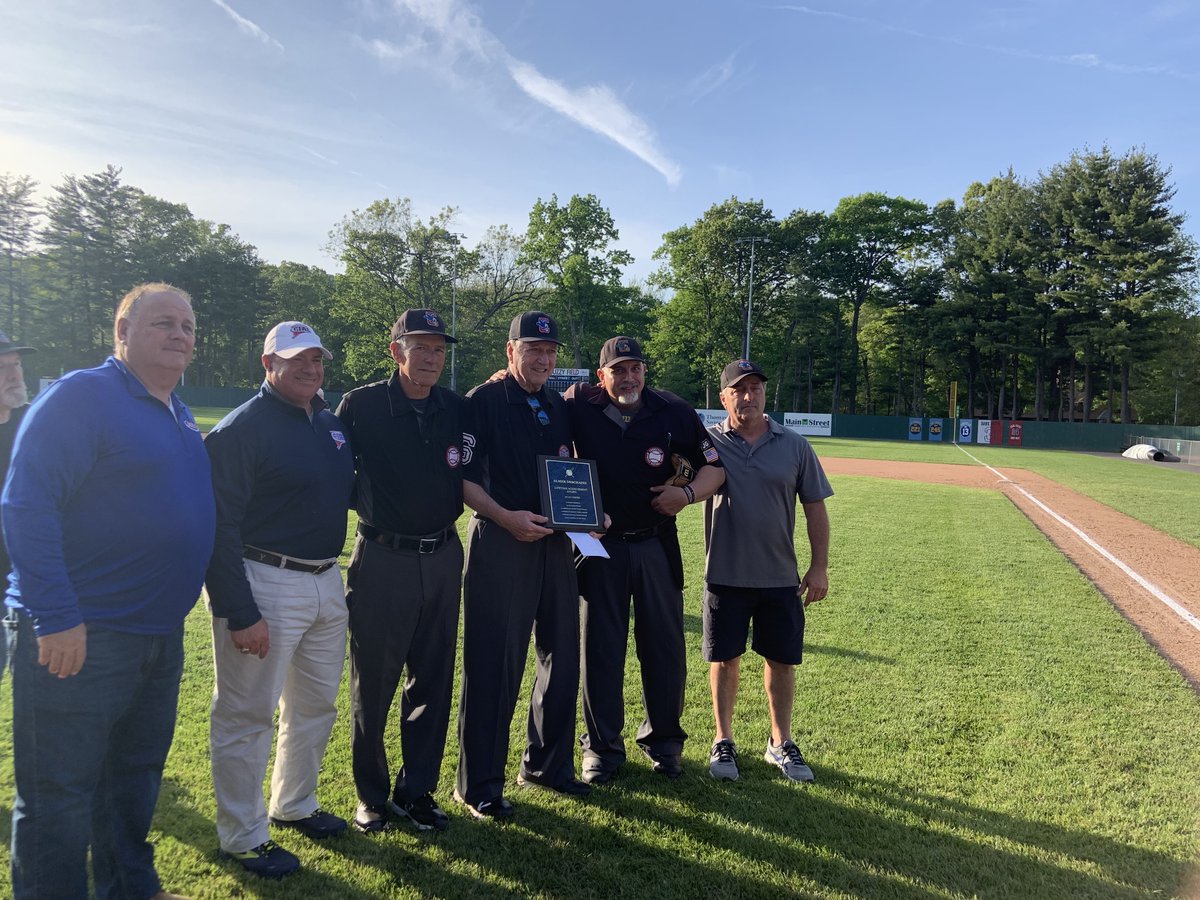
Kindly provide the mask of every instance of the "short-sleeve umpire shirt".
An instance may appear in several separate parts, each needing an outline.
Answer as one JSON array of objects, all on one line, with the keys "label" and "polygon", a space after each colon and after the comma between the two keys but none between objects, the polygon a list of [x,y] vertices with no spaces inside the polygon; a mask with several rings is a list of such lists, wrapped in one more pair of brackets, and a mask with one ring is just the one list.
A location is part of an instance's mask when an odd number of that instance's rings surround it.
[{"label": "short-sleeve umpire shirt", "polygon": [[[463,477],[481,486],[501,506],[510,510],[540,511],[542,505],[535,458],[540,455],[570,457],[572,444],[571,424],[562,397],[554,390],[544,386],[533,394],[528,394],[508,372],[502,380],[482,384],[467,393],[467,413],[471,429],[466,439],[467,463]],[[549,419],[544,426],[529,402],[530,397],[534,398]]]},{"label": "short-sleeve umpire shirt", "polygon": [[611,532],[619,533],[648,529],[668,519],[650,506],[655,495],[649,488],[665,483],[674,471],[671,457],[674,452],[686,458],[697,472],[704,465],[721,465],[720,457],[698,416],[690,406],[674,394],[645,388],[643,392],[642,406],[623,429],[607,412],[612,400],[604,389],[596,385],[576,384],[568,388],[564,398],[570,413],[576,450],[579,458],[596,460],[605,512],[612,518]]},{"label": "short-sleeve umpire shirt", "polygon": [[356,475],[355,505],[361,521],[382,531],[411,536],[431,535],[453,524],[462,513],[465,415],[465,400],[442,386],[433,385],[421,418],[406,395],[395,372],[390,379],[363,386],[346,393],[337,409],[354,451]]}]

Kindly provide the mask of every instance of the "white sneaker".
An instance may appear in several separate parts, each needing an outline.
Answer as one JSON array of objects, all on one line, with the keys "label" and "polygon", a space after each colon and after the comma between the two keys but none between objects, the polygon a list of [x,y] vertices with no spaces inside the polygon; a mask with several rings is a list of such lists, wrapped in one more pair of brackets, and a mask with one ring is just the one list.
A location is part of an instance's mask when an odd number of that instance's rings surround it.
[{"label": "white sneaker", "polygon": [[737,756],[736,744],[731,740],[726,739],[714,742],[710,754],[709,772],[712,777],[720,780],[735,781],[739,779],[739,771],[736,760]]},{"label": "white sneaker", "polygon": [[766,761],[778,767],[789,780],[810,783],[815,781],[815,776],[811,768],[807,765],[801,752],[795,743],[790,740],[785,740],[781,745],[775,746],[769,738],[764,757]]}]

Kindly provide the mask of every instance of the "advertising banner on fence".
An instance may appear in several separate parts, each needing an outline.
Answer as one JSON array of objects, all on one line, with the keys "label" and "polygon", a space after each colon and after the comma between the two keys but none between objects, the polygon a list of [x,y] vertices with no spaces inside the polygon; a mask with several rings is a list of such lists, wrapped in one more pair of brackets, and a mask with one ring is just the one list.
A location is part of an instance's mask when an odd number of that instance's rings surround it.
[{"label": "advertising banner on fence", "polygon": [[1008,425],[1008,442],[1010,446],[1018,447],[1022,446],[1023,434],[1023,427],[1021,422],[1011,421]]},{"label": "advertising banner on fence", "polygon": [[963,419],[958,421],[957,442],[969,444],[972,443],[973,435],[973,419]]},{"label": "advertising banner on fence", "polygon": [[784,413],[784,425],[804,436],[832,436],[832,414],[796,413]]},{"label": "advertising banner on fence", "polygon": [[918,417],[910,417],[908,421],[908,439],[919,441],[923,439],[923,420]]},{"label": "advertising banner on fence", "polygon": [[931,441],[937,441],[939,442],[943,440],[943,419],[939,418],[930,418],[928,426],[928,439]]},{"label": "advertising banner on fence", "polygon": [[978,421],[977,436],[977,444],[991,444],[991,438],[992,424],[991,420],[982,419]]},{"label": "advertising banner on fence", "polygon": [[724,409],[713,410],[707,409],[697,409],[696,412],[701,419],[706,428],[711,426],[720,424],[727,418],[727,414]]}]

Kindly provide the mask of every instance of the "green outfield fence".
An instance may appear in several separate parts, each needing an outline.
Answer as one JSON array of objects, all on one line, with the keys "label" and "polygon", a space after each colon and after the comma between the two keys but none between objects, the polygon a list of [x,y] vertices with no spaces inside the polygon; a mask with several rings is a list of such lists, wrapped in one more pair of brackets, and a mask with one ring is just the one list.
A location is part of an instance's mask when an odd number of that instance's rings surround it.
[{"label": "green outfield fence", "polygon": [[[1200,427],[1136,424],[1126,425],[1116,424],[1025,421],[1020,421],[1022,434],[1021,446],[1036,449],[1056,449],[1082,451],[1119,452],[1132,444],[1149,439],[1161,442],[1166,450],[1168,441],[1200,441]],[[892,440],[908,440],[911,418],[905,416],[855,415],[834,414],[829,436],[837,438]],[[195,387],[183,386],[178,392],[186,404],[197,407],[233,408],[253,396],[258,388]],[[944,418],[943,423],[942,442],[953,442],[956,433],[954,420]],[[330,390],[324,395],[331,408],[336,408],[342,393]],[[1001,420],[1002,445],[1009,445],[1009,419]],[[922,439],[928,441],[930,417],[920,418]],[[785,413],[773,411],[771,416],[783,424]]]},{"label": "green outfield fence", "polygon": [[[1200,427],[1132,424],[1077,423],[1021,420],[1021,447],[1035,449],[1056,449],[1080,451],[1120,452],[1132,444],[1147,439],[1158,441],[1166,448],[1168,441],[1200,441]],[[891,440],[909,440],[911,422],[918,417],[836,414],[832,417],[831,438],[845,438]],[[955,420],[943,418],[942,442],[952,442],[956,435]],[[1000,420],[1001,445],[1009,446],[1009,419]],[[920,418],[922,439],[928,441],[930,417]],[[783,423],[784,413],[771,413],[772,417]]]}]

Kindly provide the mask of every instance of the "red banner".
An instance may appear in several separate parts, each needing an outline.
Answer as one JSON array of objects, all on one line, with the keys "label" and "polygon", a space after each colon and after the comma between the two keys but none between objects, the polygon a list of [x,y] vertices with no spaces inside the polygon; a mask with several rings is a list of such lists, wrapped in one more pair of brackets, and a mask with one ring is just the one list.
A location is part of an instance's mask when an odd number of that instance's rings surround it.
[{"label": "red banner", "polygon": [[1008,442],[1010,446],[1018,447],[1022,446],[1023,431],[1023,427],[1022,423],[1015,421],[1010,421],[1008,425]]}]

